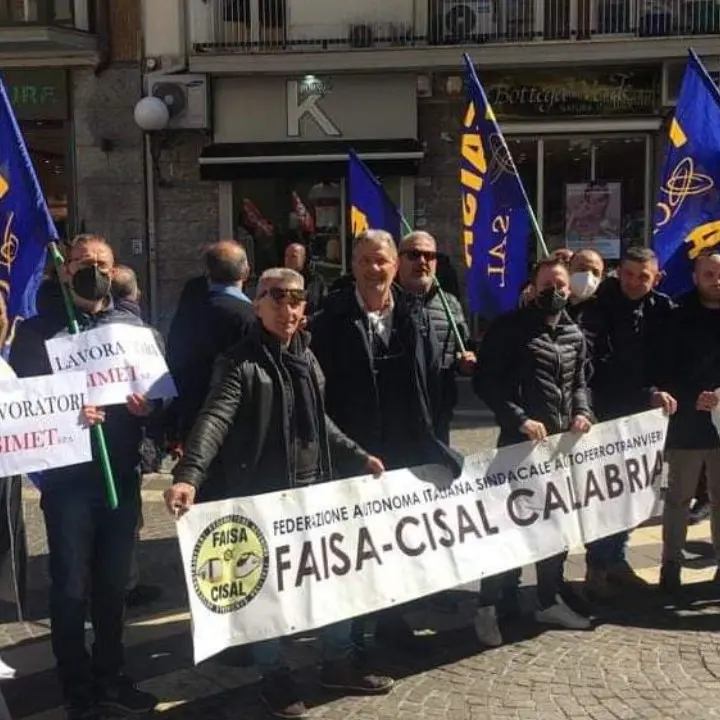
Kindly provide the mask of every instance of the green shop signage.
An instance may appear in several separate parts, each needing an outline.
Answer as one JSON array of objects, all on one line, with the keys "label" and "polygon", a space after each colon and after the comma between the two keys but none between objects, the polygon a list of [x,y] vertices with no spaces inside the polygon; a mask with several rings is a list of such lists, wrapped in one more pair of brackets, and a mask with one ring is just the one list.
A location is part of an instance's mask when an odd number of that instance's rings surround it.
[{"label": "green shop signage", "polygon": [[64,70],[46,69],[19,70],[9,69],[0,71],[13,107],[19,120],[66,120],[69,116],[69,110],[67,80],[67,74]]}]

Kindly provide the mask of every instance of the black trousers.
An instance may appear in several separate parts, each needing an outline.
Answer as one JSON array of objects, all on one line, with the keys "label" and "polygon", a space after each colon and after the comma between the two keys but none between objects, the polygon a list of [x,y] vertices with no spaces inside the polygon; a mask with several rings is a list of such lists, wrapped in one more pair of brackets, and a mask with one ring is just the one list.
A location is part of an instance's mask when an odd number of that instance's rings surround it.
[{"label": "black trousers", "polygon": [[[564,580],[564,565],[568,552],[563,553],[547,558],[536,563],[537,587],[537,601],[540,609],[545,609],[557,603],[556,597],[561,591]],[[515,569],[482,580],[479,601],[479,606],[500,605],[518,590],[521,573],[521,569]]]},{"label": "black trousers", "polygon": [[[50,559],[50,610],[52,646],[66,703],[84,702],[94,687],[112,683],[120,675],[124,663],[122,639],[126,589],[128,585],[139,517],[139,497],[122,497],[116,510],[109,509],[103,496],[88,497],[64,487],[56,487],[43,492],[41,503],[47,530]],[[88,596],[90,600],[90,613],[95,639],[91,656],[87,650],[85,640],[85,621]]]},{"label": "black trousers", "polygon": [[28,552],[22,502],[22,484],[20,476],[11,478],[0,478],[0,599],[13,608],[12,621],[22,621],[26,610]]}]

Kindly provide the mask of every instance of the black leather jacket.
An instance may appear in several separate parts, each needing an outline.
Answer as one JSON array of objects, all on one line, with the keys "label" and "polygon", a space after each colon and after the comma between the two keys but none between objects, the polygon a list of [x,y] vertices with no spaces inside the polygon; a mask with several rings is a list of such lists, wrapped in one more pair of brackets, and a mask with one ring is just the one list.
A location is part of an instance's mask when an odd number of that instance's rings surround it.
[{"label": "black leather jacket", "polygon": [[550,434],[568,431],[575,415],[591,416],[585,378],[586,349],[582,331],[562,312],[554,328],[547,324],[534,307],[526,307],[498,318],[485,336],[474,382],[476,392],[492,410],[500,427],[499,446],[522,442],[528,438],[519,431],[521,426],[527,419],[542,422]]},{"label": "black leather jacket", "polygon": [[[294,429],[290,420],[289,403],[282,375],[279,343],[263,332],[247,338],[218,361],[215,381],[190,433],[183,457],[174,470],[174,483],[189,483],[198,488],[198,502],[246,496],[287,489],[294,485]],[[306,355],[311,362],[313,382],[318,400],[322,480],[330,480],[363,473],[367,459],[367,453],[340,431],[324,412],[324,378],[316,359],[309,349],[309,334],[300,332],[293,340],[295,352]]]}]

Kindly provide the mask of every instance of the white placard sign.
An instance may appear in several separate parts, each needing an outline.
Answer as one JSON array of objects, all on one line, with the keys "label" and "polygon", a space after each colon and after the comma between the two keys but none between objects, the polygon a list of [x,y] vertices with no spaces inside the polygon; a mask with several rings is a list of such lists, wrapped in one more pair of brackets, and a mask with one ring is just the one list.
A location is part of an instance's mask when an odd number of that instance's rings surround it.
[{"label": "white placard sign", "polygon": [[9,378],[15,378],[16,374],[15,373],[10,366],[4,359],[0,357],[0,379]]},{"label": "white placard sign", "polygon": [[92,460],[89,430],[80,424],[80,415],[87,391],[87,380],[84,372],[75,372],[57,376],[44,376],[24,379],[0,378],[0,477],[6,477],[88,462]]},{"label": "white placard sign", "polygon": [[46,341],[46,347],[52,371],[56,373],[83,370],[87,373],[89,405],[98,406],[125,404],[129,394],[137,393],[151,399],[165,399],[175,397],[177,393],[173,379],[151,329],[122,323],[113,323],[74,335],[63,335]]},{"label": "white placard sign", "polygon": [[195,662],[199,662],[228,647],[301,632],[399,604],[530,563],[638,525],[656,513],[664,472],[663,451],[668,421],[659,409],[595,426],[588,435],[558,435],[539,445],[527,443],[467,457],[461,477],[453,481],[443,469],[428,467],[387,473],[379,479],[364,477],[246,498],[196,505],[177,525],[192,612]]}]

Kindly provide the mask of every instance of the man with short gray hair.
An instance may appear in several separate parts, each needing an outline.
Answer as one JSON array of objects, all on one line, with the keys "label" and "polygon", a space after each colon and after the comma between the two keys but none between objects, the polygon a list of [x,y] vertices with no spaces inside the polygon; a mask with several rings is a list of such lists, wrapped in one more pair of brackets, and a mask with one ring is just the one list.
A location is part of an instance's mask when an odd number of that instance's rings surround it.
[{"label": "man with short gray hair", "polygon": [[[418,298],[393,285],[398,265],[397,248],[391,235],[383,230],[369,230],[357,236],[353,243],[352,268],[356,284],[331,294],[312,324],[312,346],[325,375],[327,412],[342,430],[373,454],[381,457],[388,470],[430,464],[449,466],[455,475],[459,474],[462,459],[437,437],[434,427],[440,366],[439,350],[425,310]],[[379,618],[375,636],[392,644],[414,644],[414,633],[402,616],[402,609],[393,608]]]},{"label": "man with short gray hair", "polygon": [[[354,475],[371,473],[377,476],[384,471],[383,462],[369,454],[342,432],[325,413],[323,377],[316,359],[309,347],[309,336],[303,329],[306,301],[303,276],[289,268],[274,268],[261,275],[254,304],[263,328],[230,350],[226,357],[220,379],[214,385],[192,429],[183,456],[174,472],[175,483],[166,494],[167,507],[173,514],[184,512],[196,501],[220,500],[305,486],[339,478],[333,468],[343,465]],[[369,695],[387,693],[393,685],[392,679],[364,673],[354,664],[350,620],[323,628],[324,659],[322,682],[326,688]],[[306,718],[307,710],[282,658],[280,640],[274,639],[252,645],[255,663],[262,675],[261,698],[275,718]]]},{"label": "man with short gray hair", "polygon": [[441,350],[440,394],[435,425],[439,437],[444,443],[449,444],[451,423],[458,396],[456,374],[472,376],[476,362],[476,355],[466,349],[470,339],[470,333],[459,299],[448,293],[443,294],[464,346],[460,346],[454,334],[436,283],[438,253],[435,237],[424,231],[414,231],[404,237],[400,245],[398,281],[407,292],[419,295],[428,312],[431,325],[436,334]]}]

